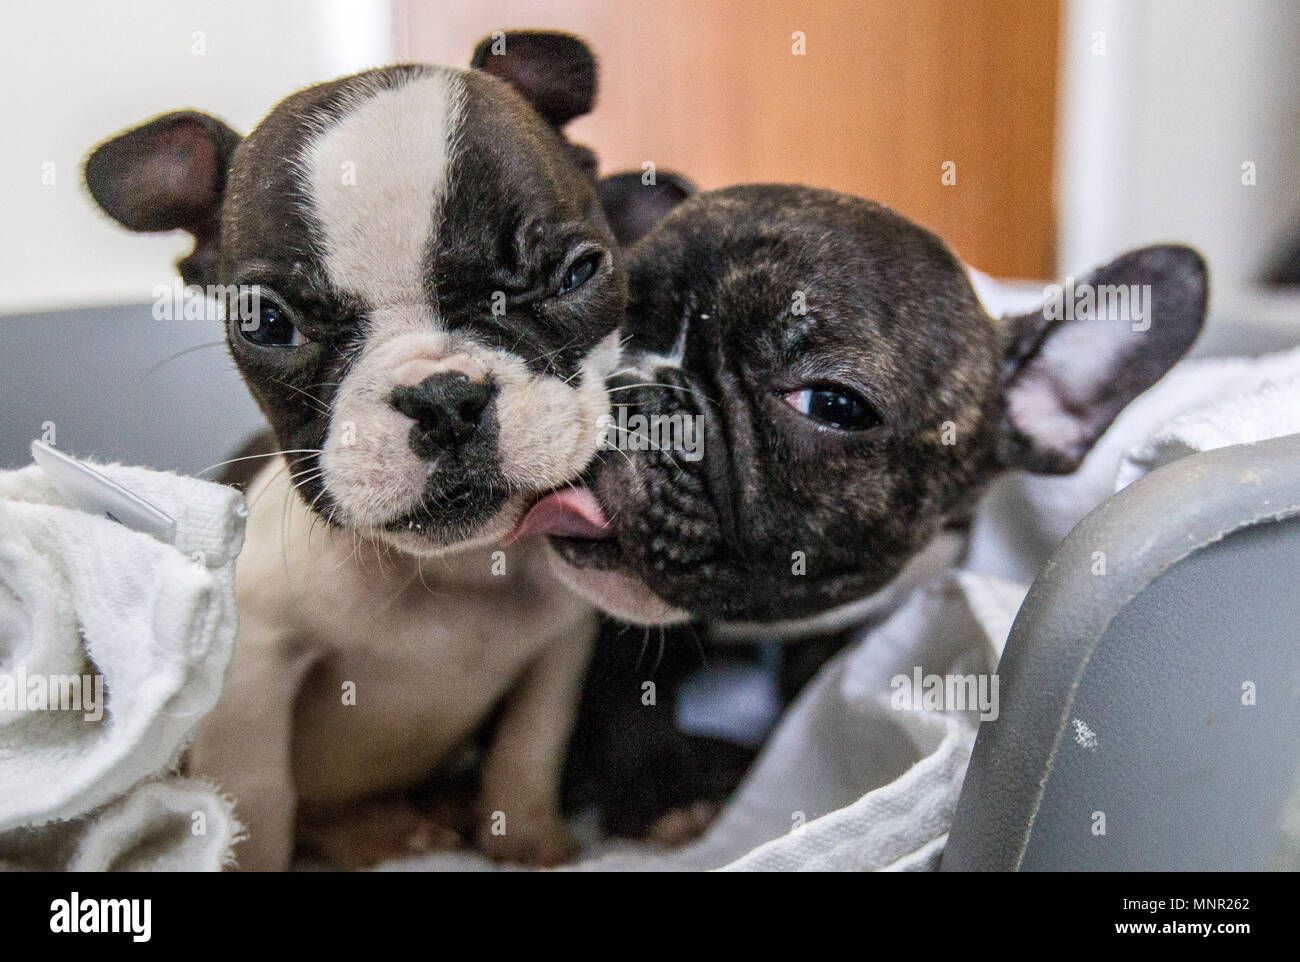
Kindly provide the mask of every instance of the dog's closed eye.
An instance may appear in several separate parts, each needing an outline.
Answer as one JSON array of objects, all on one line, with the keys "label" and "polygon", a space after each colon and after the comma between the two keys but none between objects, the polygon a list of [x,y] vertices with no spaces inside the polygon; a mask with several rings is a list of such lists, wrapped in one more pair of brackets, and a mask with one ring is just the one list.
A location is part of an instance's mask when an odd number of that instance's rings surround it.
[{"label": "dog's closed eye", "polygon": [[837,384],[817,384],[782,394],[782,400],[799,413],[815,421],[846,431],[859,431],[866,430],[881,423],[881,419],[869,402],[853,389]]},{"label": "dog's closed eye", "polygon": [[564,273],[557,294],[563,295],[578,289],[588,281],[596,272],[603,256],[602,252],[594,251],[579,257],[572,262]]}]

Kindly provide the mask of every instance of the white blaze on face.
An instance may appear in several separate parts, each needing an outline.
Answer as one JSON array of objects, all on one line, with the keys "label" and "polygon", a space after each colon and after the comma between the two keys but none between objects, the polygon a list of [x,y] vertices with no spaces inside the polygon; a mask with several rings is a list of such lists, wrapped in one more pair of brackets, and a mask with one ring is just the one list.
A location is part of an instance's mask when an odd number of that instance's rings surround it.
[{"label": "white blaze on face", "polygon": [[[304,150],[303,161],[309,205],[319,231],[319,253],[332,286],[357,298],[368,310],[365,346],[337,392],[322,459],[323,481],[346,522],[361,526],[382,524],[410,509],[424,491],[425,469],[406,443],[412,423],[388,403],[397,382],[392,373],[417,351],[437,359],[446,356],[446,335],[440,331],[424,290],[425,257],[435,239],[446,194],[464,96],[464,86],[454,71],[433,69],[392,88],[363,87]],[[421,343],[403,344],[403,333]]]},{"label": "white blaze on face", "polygon": [[365,308],[363,346],[338,387],[321,461],[323,483],[337,506],[336,519],[357,528],[377,528],[410,512],[423,501],[432,464],[419,458],[408,445],[412,422],[390,404],[394,387],[418,383],[438,371],[457,370],[477,379],[490,377],[497,386],[493,411],[498,427],[498,470],[503,481],[520,491],[471,540],[486,540],[507,534],[525,508],[523,491],[544,491],[573,479],[595,455],[600,419],[610,410],[604,380],[618,365],[618,336],[610,335],[593,350],[571,382],[530,372],[523,358],[445,330],[425,287],[426,258],[436,242],[456,151],[466,92],[459,71],[432,68],[391,89],[364,88],[311,142],[302,156],[309,204],[320,233],[319,246],[324,269],[334,287],[355,297]]},{"label": "white blaze on face", "polygon": [[357,296],[372,307],[423,305],[423,261],[440,223],[465,95],[464,85],[454,71],[433,69],[394,88],[361,90],[344,113],[311,142],[305,154],[310,204],[320,229],[324,266],[334,286]]}]

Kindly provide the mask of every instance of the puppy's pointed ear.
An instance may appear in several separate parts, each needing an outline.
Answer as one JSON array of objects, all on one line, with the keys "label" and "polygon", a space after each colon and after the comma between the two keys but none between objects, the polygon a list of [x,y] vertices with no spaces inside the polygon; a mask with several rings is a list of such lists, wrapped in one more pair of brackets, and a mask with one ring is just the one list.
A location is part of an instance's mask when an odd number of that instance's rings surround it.
[{"label": "puppy's pointed ear", "polygon": [[1079,281],[1049,288],[1047,302],[1038,311],[1007,319],[1007,338],[1003,364],[1005,411],[999,455],[1005,465],[1041,473],[1068,473],[1074,470],[1118,414],[1132,399],[1158,381],[1188,350],[1201,330],[1207,301],[1207,266],[1197,251],[1181,246],[1154,246],[1131,251]]},{"label": "puppy's pointed ear", "polygon": [[583,41],[569,34],[545,31],[507,31],[494,33],[478,43],[470,65],[507,81],[527,100],[540,115],[557,127],[592,110],[596,93],[596,65],[594,55]]},{"label": "puppy's pointed ear", "polygon": [[646,183],[646,175],[640,172],[627,172],[608,176],[597,183],[598,197],[614,236],[622,247],[637,241],[676,206],[696,193],[696,187],[686,178],[670,172],[657,172],[652,183]]},{"label": "puppy's pointed ear", "polygon": [[133,231],[156,232],[184,229],[195,238],[195,250],[177,265],[186,283],[204,285],[214,282],[219,218],[231,157],[241,137],[221,121],[199,112],[183,111],[163,115],[101,144],[87,159],[84,174],[89,191],[101,208],[117,221]]}]

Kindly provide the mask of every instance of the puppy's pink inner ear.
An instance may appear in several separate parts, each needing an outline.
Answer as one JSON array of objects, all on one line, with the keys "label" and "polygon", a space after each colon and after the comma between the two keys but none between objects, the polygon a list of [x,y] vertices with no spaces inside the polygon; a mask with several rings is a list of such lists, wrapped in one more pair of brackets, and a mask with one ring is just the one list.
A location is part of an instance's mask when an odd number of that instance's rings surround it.
[{"label": "puppy's pink inner ear", "polygon": [[1030,368],[1023,372],[1014,389],[1007,395],[1007,417],[1010,424],[1021,436],[1031,440],[1035,452],[1062,464],[1077,465],[1086,455],[1090,445],[1086,426],[1086,408],[1070,398],[1063,386],[1042,369]]},{"label": "puppy's pink inner ear", "polygon": [[138,187],[143,196],[158,198],[157,220],[190,227],[209,218],[220,204],[219,174],[216,145],[189,125],[176,128],[162,135],[156,152],[141,165]]},{"label": "puppy's pink inner ear", "polygon": [[1008,366],[1001,457],[1006,466],[1044,473],[1068,473],[1074,470],[1124,407],[1163,376],[1193,344],[1204,319],[1207,283],[1204,262],[1192,249],[1167,245],[1133,250],[1091,274],[1075,288],[1102,296],[1128,296],[1129,311],[1095,308],[1076,318],[1073,311],[1049,313],[1047,308],[1009,320]]}]

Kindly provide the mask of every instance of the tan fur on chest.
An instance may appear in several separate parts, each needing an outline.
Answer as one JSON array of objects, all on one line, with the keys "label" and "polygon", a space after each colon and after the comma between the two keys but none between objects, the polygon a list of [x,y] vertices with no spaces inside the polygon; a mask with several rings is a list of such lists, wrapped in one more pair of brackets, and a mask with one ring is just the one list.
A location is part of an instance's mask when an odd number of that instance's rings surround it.
[{"label": "tan fur on chest", "polygon": [[[571,649],[575,692],[596,622],[591,608],[559,586],[548,569],[541,542],[519,542],[507,548],[491,547],[420,559],[359,540],[350,530],[330,528],[306,510],[278,464],[262,473],[250,488],[247,540],[236,569],[236,600],[241,623],[230,685],[248,687],[244,678],[296,674],[296,682],[264,692],[265,699],[287,699],[287,759],[297,803],[305,811],[329,810],[378,793],[412,786],[449,761],[498,706],[550,652]],[[239,750],[228,733],[240,721],[233,711],[224,713],[218,769],[236,762]],[[249,701],[249,691],[229,692],[232,701]]]}]

